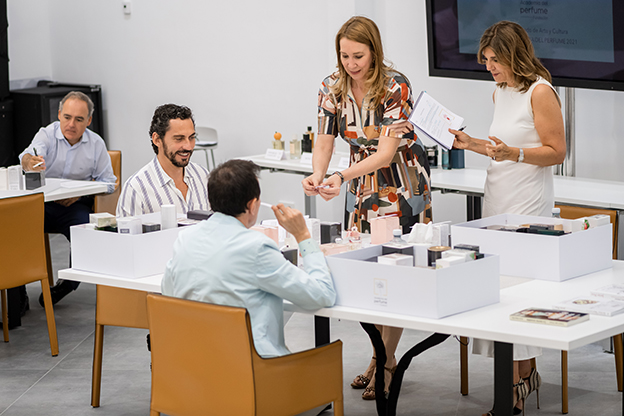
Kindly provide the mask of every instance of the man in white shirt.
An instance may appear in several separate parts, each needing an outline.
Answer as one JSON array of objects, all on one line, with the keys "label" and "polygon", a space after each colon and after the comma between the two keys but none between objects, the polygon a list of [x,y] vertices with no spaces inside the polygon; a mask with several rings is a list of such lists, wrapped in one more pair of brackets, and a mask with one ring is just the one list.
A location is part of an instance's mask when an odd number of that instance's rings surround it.
[{"label": "man in white shirt", "polygon": [[154,113],[149,133],[152,147],[156,155],[152,160],[127,180],[123,186],[118,203],[116,213],[118,217],[141,215],[147,213],[160,212],[161,205],[170,204],[175,205],[179,214],[185,214],[190,210],[209,210],[207,184],[209,171],[200,165],[190,162],[196,139],[195,127],[192,112],[188,107],[171,104],[165,104],[157,108]]},{"label": "man in white shirt", "polygon": [[296,238],[304,263],[304,270],[300,269],[285,259],[274,241],[260,232],[248,229],[256,223],[260,205],[259,167],[250,161],[229,160],[212,171],[209,179],[208,190],[211,207],[215,213],[208,219],[181,232],[174,245],[173,258],[168,262],[162,282],[162,294],[170,296],[232,306],[245,307],[249,311],[255,348],[261,356],[267,357],[284,355],[289,353],[284,341],[283,320],[283,298],[303,308],[312,310],[331,306],[335,303],[336,295],[332,278],[324,257],[317,243],[311,237],[301,212],[281,205],[271,207],[279,223]]},{"label": "man in white shirt", "polygon": [[[19,156],[23,171],[46,171],[46,177],[80,180],[94,180],[108,183],[108,193],[114,192],[116,179],[104,141],[99,135],[87,128],[91,123],[94,106],[90,98],[82,92],[73,91],[67,94],[60,102],[58,116],[60,120],[40,129],[29,146]],[[93,208],[93,196],[63,199],[45,204],[45,233],[61,233],[69,240],[71,226],[89,222],[89,215]],[[51,290],[53,305],[79,286],[79,282],[67,281],[59,281]],[[43,299],[41,295],[38,302],[43,306]]]}]

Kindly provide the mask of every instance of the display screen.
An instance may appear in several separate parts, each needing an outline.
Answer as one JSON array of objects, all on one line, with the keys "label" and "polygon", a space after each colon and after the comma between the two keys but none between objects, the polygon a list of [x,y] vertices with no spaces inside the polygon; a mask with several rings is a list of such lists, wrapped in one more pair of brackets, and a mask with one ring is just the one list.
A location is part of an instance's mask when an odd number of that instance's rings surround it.
[{"label": "display screen", "polygon": [[554,85],[588,88],[624,90],[624,24],[615,24],[624,17],[624,2],[613,0],[427,0],[428,41],[430,75],[474,79],[492,79],[483,65],[478,64],[476,55],[481,35],[491,25],[501,20],[510,20],[522,25],[531,38],[537,56],[551,73]]}]

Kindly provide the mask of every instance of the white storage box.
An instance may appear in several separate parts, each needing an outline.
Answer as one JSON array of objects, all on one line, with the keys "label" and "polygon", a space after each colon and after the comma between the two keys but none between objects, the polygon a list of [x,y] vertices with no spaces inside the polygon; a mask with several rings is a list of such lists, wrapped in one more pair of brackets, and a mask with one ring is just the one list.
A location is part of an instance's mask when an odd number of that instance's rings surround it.
[{"label": "white storage box", "polygon": [[[94,230],[85,225],[71,226],[71,250],[72,268],[86,271],[106,274],[128,278],[139,278],[164,273],[166,264],[172,256],[174,243],[180,231],[188,227],[181,227],[136,235]],[[153,217],[148,215],[139,217],[145,220],[153,221]],[[159,218],[154,221],[159,223]]]},{"label": "white storage box", "polygon": [[482,259],[439,270],[427,268],[385,265],[377,263],[374,259],[383,253],[383,247],[379,245],[326,257],[327,262],[331,271],[337,293],[337,305],[431,318],[440,318],[499,302],[500,285],[498,256],[487,256]]},{"label": "white storage box", "polygon": [[[517,225],[529,223],[554,224],[555,218],[507,214],[503,214],[482,219],[454,225],[451,226],[451,234],[452,244],[465,244],[478,245],[481,252],[498,254],[500,258],[500,274],[553,281],[562,281],[612,267],[612,228],[610,224],[559,236],[554,236],[490,230],[481,228],[490,225]],[[560,222],[570,221],[563,219],[555,219]]]}]

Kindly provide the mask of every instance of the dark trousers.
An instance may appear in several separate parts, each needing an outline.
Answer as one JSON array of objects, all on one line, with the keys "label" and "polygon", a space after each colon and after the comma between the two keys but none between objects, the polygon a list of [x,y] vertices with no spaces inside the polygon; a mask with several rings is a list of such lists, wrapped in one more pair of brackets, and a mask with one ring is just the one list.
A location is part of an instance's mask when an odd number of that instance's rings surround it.
[{"label": "dark trousers", "polygon": [[[78,201],[67,207],[55,202],[49,202],[45,203],[45,216],[44,231],[47,233],[62,233],[70,242],[70,227],[74,225],[89,223],[89,214],[92,212],[94,199],[93,196],[81,197]],[[72,281],[71,283],[74,290],[79,286],[80,282],[76,282]],[[71,259],[70,264],[71,267]]]}]

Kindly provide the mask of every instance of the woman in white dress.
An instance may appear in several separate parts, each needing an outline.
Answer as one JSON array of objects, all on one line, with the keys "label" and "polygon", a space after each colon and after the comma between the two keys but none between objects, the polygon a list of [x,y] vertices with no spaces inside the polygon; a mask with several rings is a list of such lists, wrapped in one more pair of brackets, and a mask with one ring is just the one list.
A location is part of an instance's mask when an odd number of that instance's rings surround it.
[{"label": "woman in white dress", "polygon": [[[566,152],[564,128],[559,97],[552,86],[550,73],[537,59],[529,36],[519,24],[507,21],[501,21],[488,28],[481,38],[478,56],[479,63],[484,64],[496,82],[496,89],[493,94],[495,112],[487,140],[474,138],[464,132],[450,130],[455,136],[455,148],[470,150],[491,158],[486,178],[483,212],[484,217],[506,213],[545,216],[550,216],[554,201],[552,166],[563,162]],[[530,359],[542,354],[540,348],[514,344],[514,415],[522,412],[525,398],[541,384],[541,379],[536,371],[531,369]],[[474,340],[473,353],[493,356],[493,342]],[[494,416],[493,410],[483,415]]]}]

